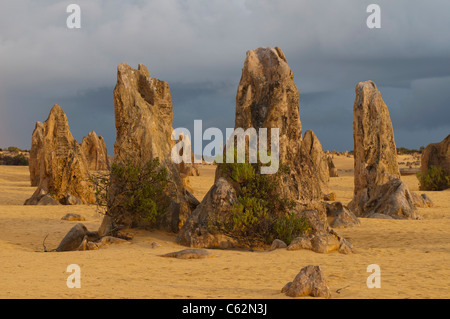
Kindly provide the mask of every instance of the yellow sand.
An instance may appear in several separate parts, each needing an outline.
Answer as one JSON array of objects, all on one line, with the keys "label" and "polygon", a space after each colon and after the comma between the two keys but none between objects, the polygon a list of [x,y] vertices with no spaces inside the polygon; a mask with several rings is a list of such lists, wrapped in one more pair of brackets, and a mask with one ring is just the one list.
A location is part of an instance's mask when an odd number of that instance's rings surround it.
[{"label": "yellow sand", "polygon": [[[450,292],[450,230],[450,190],[439,192],[426,192],[436,204],[435,208],[419,210],[424,220],[408,221],[369,219],[361,219],[362,226],[337,231],[352,242],[356,250],[355,254],[345,255],[335,252],[328,254],[320,254],[309,251],[290,251],[284,250],[251,252],[240,250],[211,250],[216,257],[197,260],[182,260],[158,257],[159,255],[186,248],[175,244],[173,234],[161,232],[133,231],[135,236],[130,245],[114,245],[94,251],[68,252],[43,252],[42,240],[48,234],[46,245],[48,249],[56,248],[62,238],[76,222],[62,221],[61,217],[68,213],[78,213],[86,218],[85,225],[91,230],[96,230],[102,219],[93,206],[22,206],[23,201],[33,193],[34,189],[29,186],[28,167],[0,166],[0,298],[288,298],[279,291],[287,282],[292,281],[301,268],[308,265],[320,265],[327,276],[332,298],[450,298]],[[353,159],[341,156],[334,159],[341,177],[331,178],[330,189],[337,193],[337,200],[347,203],[351,200],[353,189]],[[199,200],[206,194],[214,179],[214,167],[205,165],[200,168],[201,176],[189,178]],[[69,289],[66,284],[69,275],[66,271],[69,264],[78,264],[81,268],[81,288]],[[366,284],[367,277],[371,274],[366,271],[369,264],[378,264],[381,269],[381,288],[369,289]],[[416,176],[406,176],[404,179],[412,191],[418,191]],[[152,242],[160,243],[160,247],[152,248]]]}]

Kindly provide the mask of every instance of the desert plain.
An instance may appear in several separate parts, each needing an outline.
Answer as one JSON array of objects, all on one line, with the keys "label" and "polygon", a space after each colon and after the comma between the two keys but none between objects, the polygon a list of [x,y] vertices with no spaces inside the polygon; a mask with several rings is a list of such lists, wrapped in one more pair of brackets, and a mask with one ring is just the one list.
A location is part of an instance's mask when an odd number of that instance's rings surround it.
[{"label": "desert plain", "polygon": [[[81,214],[85,219],[84,223],[88,229],[98,229],[103,217],[97,211],[95,205],[55,206],[23,206],[24,201],[33,194],[35,187],[31,187],[29,169],[25,166],[0,166],[0,298],[157,298],[169,299],[178,298],[215,299],[225,298],[268,299],[291,298],[280,292],[284,285],[295,277],[302,268],[308,265],[320,265],[327,278],[332,298],[385,298],[389,299],[418,298],[450,298],[450,189],[443,191],[419,191],[416,175],[409,175],[401,177],[411,191],[428,194],[435,206],[431,208],[418,208],[421,220],[400,220],[360,218],[361,225],[336,230],[353,244],[354,253],[346,255],[335,252],[322,254],[307,250],[287,251],[286,249],[249,251],[244,249],[212,250],[213,258],[185,260],[159,257],[163,254],[187,248],[177,244],[173,233],[135,229],[128,230],[134,237],[129,244],[107,246],[98,250],[62,252],[44,252],[43,241],[47,235],[45,243],[48,250],[55,249],[65,234],[78,222],[61,220],[66,213]],[[339,177],[330,178],[329,188],[338,195],[336,200],[346,204],[351,201],[353,194],[353,157],[334,156],[334,163],[338,169]],[[196,197],[201,201],[214,182],[215,165],[199,165],[200,176],[190,176],[189,180]],[[81,272],[81,288],[68,288],[67,279],[70,275],[66,268],[73,263],[79,265]],[[374,263],[380,267],[381,288],[368,288],[367,279],[371,274],[366,268]],[[398,162],[408,162],[408,156],[398,156]]]}]

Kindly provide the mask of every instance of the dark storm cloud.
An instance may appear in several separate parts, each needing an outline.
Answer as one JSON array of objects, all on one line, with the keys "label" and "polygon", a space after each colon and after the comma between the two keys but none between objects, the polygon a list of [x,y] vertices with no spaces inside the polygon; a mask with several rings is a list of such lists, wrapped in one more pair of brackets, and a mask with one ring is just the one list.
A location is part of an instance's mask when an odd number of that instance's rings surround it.
[{"label": "dark storm cloud", "polygon": [[337,1],[242,0],[214,1],[205,0],[105,1],[74,0],[82,8],[82,28],[77,30],[66,29],[66,1],[2,0],[0,4],[0,146],[16,145],[23,148],[29,148],[34,121],[45,121],[52,104],[60,104],[68,116],[72,133],[80,141],[91,129],[104,136],[111,154],[115,135],[112,91],[115,85],[117,64],[125,62],[136,68],[138,63],[146,64],[152,76],[169,82],[174,102],[174,127],[192,128],[194,119],[202,119],[204,127],[234,127],[235,96],[246,51],[261,46],[280,46],[284,51],[300,92],[300,112],[303,130],[313,129],[326,149],[353,149],[352,130],[354,88],[359,81],[375,80],[391,113],[397,145],[415,147],[440,140],[450,132],[449,82],[450,74],[450,21],[447,17],[450,3],[444,0],[424,1],[377,1],[381,8],[382,29],[371,30],[366,27],[366,6],[374,1],[349,0]]}]

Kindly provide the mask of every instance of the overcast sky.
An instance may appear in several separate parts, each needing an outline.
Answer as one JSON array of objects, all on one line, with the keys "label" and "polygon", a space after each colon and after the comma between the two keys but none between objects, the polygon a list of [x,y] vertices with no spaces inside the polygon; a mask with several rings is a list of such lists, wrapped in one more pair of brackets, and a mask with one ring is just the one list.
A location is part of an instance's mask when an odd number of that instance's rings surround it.
[{"label": "overcast sky", "polygon": [[[45,121],[52,106],[59,103],[67,115],[72,133],[79,143],[92,129],[104,137],[111,155],[115,138],[113,91],[116,81],[117,65],[124,62],[136,68],[138,63],[146,64],[151,76],[169,82],[174,104],[174,127],[193,128],[194,119],[203,119],[203,127],[234,128],[235,96],[247,50],[264,46],[278,46],[284,51],[300,93],[300,114],[303,130],[313,129],[325,150],[353,150],[352,124],[355,85],[360,81],[373,80],[377,85],[390,111],[397,146],[414,148],[440,141],[450,133],[450,0],[415,1],[411,0],[339,0],[278,0],[157,0],[153,1],[83,0],[61,1],[1,0],[0,5],[0,147],[15,146],[29,150],[35,121]],[[81,6],[81,29],[68,29],[66,8],[71,2]],[[366,7],[373,2],[381,7],[381,29],[368,29]]]}]

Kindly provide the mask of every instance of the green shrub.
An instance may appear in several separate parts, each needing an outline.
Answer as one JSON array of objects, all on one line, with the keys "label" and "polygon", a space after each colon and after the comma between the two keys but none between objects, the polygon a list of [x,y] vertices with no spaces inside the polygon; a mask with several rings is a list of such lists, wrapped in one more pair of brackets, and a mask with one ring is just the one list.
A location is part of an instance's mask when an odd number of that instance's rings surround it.
[{"label": "green shrub", "polygon": [[294,201],[280,195],[279,179],[290,170],[287,166],[281,165],[277,174],[271,175],[263,175],[259,173],[261,165],[258,163],[222,163],[217,166],[240,185],[237,196],[239,201],[233,206],[232,212],[216,225],[223,233],[237,240],[238,244],[252,248],[270,244],[273,240],[277,238],[289,243],[293,240],[292,239],[308,232],[310,228],[308,222],[304,218],[296,216],[292,211],[296,205]]},{"label": "green shrub", "polygon": [[155,226],[158,218],[164,211],[165,205],[165,189],[168,182],[167,169],[159,167],[160,163],[158,158],[141,165],[135,165],[129,160],[125,165],[117,164],[112,164],[111,175],[115,180],[117,185],[121,191],[122,204],[128,213],[134,216],[138,224],[151,227]]},{"label": "green shrub", "polygon": [[419,181],[419,189],[422,190],[437,191],[446,189],[450,187],[450,176],[445,173],[440,167],[434,166],[430,166],[426,173],[418,172],[416,175]]},{"label": "green shrub", "polygon": [[[114,163],[111,168],[110,176],[99,174],[91,176],[91,181],[94,185],[97,206],[106,213],[110,215],[116,221],[121,219],[123,214],[127,214],[133,221],[132,226],[155,227],[159,218],[165,210],[167,203],[167,197],[165,192],[168,181],[167,169],[160,167],[159,159],[155,159],[143,164],[134,164],[129,160],[124,164]],[[111,181],[114,180],[114,189],[112,193],[111,189]]]},{"label": "green shrub", "polygon": [[274,230],[277,238],[282,240],[286,243],[290,243],[294,239],[310,232],[311,230],[311,226],[304,216],[300,217],[293,213],[288,214],[283,216],[275,222],[274,226]]}]

